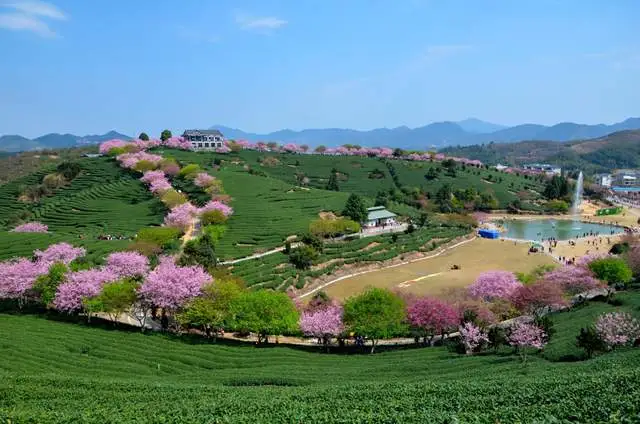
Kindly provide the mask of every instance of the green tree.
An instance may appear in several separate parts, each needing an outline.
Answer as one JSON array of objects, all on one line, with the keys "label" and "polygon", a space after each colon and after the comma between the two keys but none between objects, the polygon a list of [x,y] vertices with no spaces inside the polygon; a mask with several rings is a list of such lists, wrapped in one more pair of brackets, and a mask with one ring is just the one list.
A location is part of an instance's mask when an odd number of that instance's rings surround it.
[{"label": "green tree", "polygon": [[210,210],[205,212],[201,214],[201,221],[204,226],[210,225],[217,225],[224,224],[228,219],[222,211],[216,209]]},{"label": "green tree", "polygon": [[404,156],[406,155],[406,151],[400,148],[395,148],[392,153],[394,157],[399,157]]},{"label": "green tree", "polygon": [[144,132],[141,132],[138,137],[138,139],[145,141],[147,141],[149,140],[149,136]]},{"label": "green tree", "polygon": [[331,172],[326,188],[327,190],[336,191],[340,191],[338,183],[337,171],[334,167]]},{"label": "green tree", "polygon": [[372,343],[371,352],[373,353],[379,340],[393,337],[402,334],[406,331],[405,318],[405,306],[403,301],[388,289],[372,288],[363,293],[348,299],[344,305],[344,322],[347,329],[360,336],[370,339]]},{"label": "green tree", "polygon": [[375,201],[374,204],[376,206],[383,206],[388,207],[389,201],[389,193],[385,191],[378,191],[376,195]]},{"label": "green tree", "polygon": [[424,178],[430,181],[434,180],[438,178],[438,172],[436,168],[437,167],[431,166],[433,167],[430,167],[424,176]]},{"label": "green tree", "polygon": [[452,199],[452,191],[451,187],[448,183],[443,185],[437,190],[435,197],[435,202],[439,207],[440,211],[444,213],[450,213],[454,211],[454,207]]},{"label": "green tree", "polygon": [[610,258],[605,258],[596,260],[590,263],[589,267],[594,273],[598,279],[605,281],[612,286],[624,286],[632,280],[633,276],[632,270],[626,262],[622,258],[612,257]]},{"label": "green tree", "polygon": [[64,161],[58,165],[56,169],[58,173],[62,175],[66,180],[71,181],[81,172],[82,168],[78,163],[74,162]]},{"label": "green tree", "polygon": [[569,206],[567,202],[563,200],[558,199],[554,199],[546,202],[544,206],[545,210],[549,212],[556,213],[565,213],[569,210]]},{"label": "green tree", "polygon": [[110,320],[115,323],[120,315],[130,309],[137,299],[137,293],[138,283],[129,279],[123,280],[105,284],[102,289],[99,295],[84,302],[87,310],[93,312],[102,312],[106,313]]},{"label": "green tree", "polygon": [[483,192],[477,197],[475,204],[476,209],[481,210],[490,210],[498,208],[499,203],[496,197],[493,193],[487,192]]},{"label": "green tree", "polygon": [[268,343],[268,337],[271,335],[277,336],[283,334],[291,333],[296,331],[298,327],[298,313],[293,303],[287,294],[264,289],[244,293],[233,301],[231,309],[234,317],[232,327],[239,331],[249,331],[257,334],[258,338],[258,343]]},{"label": "green tree", "polygon": [[232,305],[242,295],[244,288],[236,280],[225,278],[217,278],[214,283],[208,285],[203,288],[201,296],[193,299],[187,303],[181,312],[176,315],[176,318],[181,325],[188,327],[201,329],[209,337],[216,338],[219,330],[229,327],[233,321],[233,314]]},{"label": "green tree", "polygon": [[315,150],[316,153],[324,153],[326,150],[327,149],[326,146],[322,145],[320,145],[316,147]]},{"label": "green tree", "polygon": [[50,305],[54,299],[58,287],[64,280],[69,268],[63,263],[55,263],[49,267],[48,273],[37,278],[37,279],[34,285],[34,289],[39,296],[41,301],[45,305]]},{"label": "green tree", "polygon": [[600,338],[594,326],[592,325],[585,328],[581,328],[579,334],[576,338],[576,346],[585,350],[585,354],[590,360],[595,352],[601,352],[606,350],[606,346]]},{"label": "green tree", "polygon": [[201,265],[207,269],[212,268],[216,266],[217,260],[214,247],[215,243],[211,235],[206,233],[196,239],[188,241],[185,245],[181,256],[178,263],[183,266],[188,265],[194,265],[198,264]]},{"label": "green tree", "polygon": [[306,269],[310,268],[314,261],[318,256],[318,252],[311,246],[307,245],[303,245],[291,251],[289,255],[289,260],[296,268],[301,269]]},{"label": "green tree", "polygon": [[565,177],[554,175],[547,183],[544,190],[543,194],[546,198],[551,199],[559,199],[565,197],[569,194],[570,189],[568,181]]},{"label": "green tree", "polygon": [[163,130],[160,137],[161,139],[161,141],[165,141],[173,136],[170,130],[166,129],[164,130]]},{"label": "green tree", "polygon": [[367,209],[361,197],[354,193],[352,193],[347,200],[344,209],[341,214],[350,218],[354,221],[358,223],[364,222],[367,218]]}]

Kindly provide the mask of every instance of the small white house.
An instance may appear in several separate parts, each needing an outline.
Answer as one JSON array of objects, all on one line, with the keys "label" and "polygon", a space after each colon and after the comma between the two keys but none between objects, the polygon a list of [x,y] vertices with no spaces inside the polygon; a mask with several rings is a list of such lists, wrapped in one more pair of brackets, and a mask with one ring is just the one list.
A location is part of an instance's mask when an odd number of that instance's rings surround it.
[{"label": "small white house", "polygon": [[185,130],[183,136],[187,141],[191,143],[193,150],[212,150],[223,147],[225,139],[222,133],[217,130]]},{"label": "small white house", "polygon": [[368,208],[367,211],[368,213],[367,218],[364,224],[364,228],[383,227],[390,226],[398,224],[396,219],[397,215],[392,212],[388,211],[384,206],[375,206],[377,207]]},{"label": "small white house", "polygon": [[499,171],[503,171],[509,168],[509,166],[500,164],[497,164],[495,167],[495,169]]}]

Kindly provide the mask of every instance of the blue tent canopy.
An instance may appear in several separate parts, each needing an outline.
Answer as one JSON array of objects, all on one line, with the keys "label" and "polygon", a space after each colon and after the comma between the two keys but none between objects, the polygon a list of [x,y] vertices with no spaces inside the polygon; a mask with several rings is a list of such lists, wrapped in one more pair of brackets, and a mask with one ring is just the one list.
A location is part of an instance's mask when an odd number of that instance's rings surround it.
[{"label": "blue tent canopy", "polygon": [[494,229],[480,229],[478,232],[479,236],[483,238],[493,239],[497,239],[501,236],[500,235],[499,231]]}]

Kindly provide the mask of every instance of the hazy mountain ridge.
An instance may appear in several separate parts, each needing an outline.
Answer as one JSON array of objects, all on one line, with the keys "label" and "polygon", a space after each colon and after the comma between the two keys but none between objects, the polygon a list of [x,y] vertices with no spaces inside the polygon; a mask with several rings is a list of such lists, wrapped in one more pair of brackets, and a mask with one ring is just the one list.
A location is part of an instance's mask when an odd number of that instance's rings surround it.
[{"label": "hazy mountain ridge", "polygon": [[471,118],[460,122],[439,122],[411,129],[407,127],[381,128],[365,131],[333,128],[323,129],[308,129],[297,131],[287,129],[265,134],[250,133],[241,130],[220,125],[210,127],[220,130],[227,138],[259,141],[296,142],[302,144],[336,146],[347,143],[358,144],[366,146],[389,146],[415,149],[442,148],[449,146],[461,146],[494,142],[510,143],[525,140],[569,141],[602,137],[612,133],[625,130],[640,129],[640,118],[630,118],[624,121],[610,125],[601,124],[591,125],[568,123],[561,123],[551,126],[532,124],[524,124],[506,128],[498,125]]},{"label": "hazy mountain ridge", "polygon": [[[599,138],[618,131],[640,129],[640,118],[629,118],[624,121],[610,125],[601,124],[593,125],[578,124],[566,122],[548,126],[536,124],[524,124],[511,127],[506,127],[472,118],[457,122],[445,121],[414,128],[404,126],[393,128],[379,128],[366,131],[336,128],[294,130],[285,129],[265,134],[259,134],[215,124],[211,129],[219,129],[228,139],[243,139],[253,141],[273,141],[282,143],[293,142],[315,146],[322,144],[333,147],[348,143],[371,147],[380,146],[398,147],[423,150],[428,149],[438,149],[454,146],[464,146],[494,142],[499,143],[510,143],[526,140],[544,140],[558,142]],[[30,139],[17,135],[7,135],[0,137],[0,151],[12,152],[93,144],[112,138],[132,139],[114,130],[102,135],[47,134],[34,139]]]},{"label": "hazy mountain ridge", "polygon": [[78,136],[71,134],[50,133],[33,139],[29,139],[18,135],[5,135],[0,137],[0,151],[9,152],[28,151],[32,150],[64,148],[92,144],[96,144],[109,139],[118,138],[127,140],[132,138],[113,130],[101,135],[92,135]]}]

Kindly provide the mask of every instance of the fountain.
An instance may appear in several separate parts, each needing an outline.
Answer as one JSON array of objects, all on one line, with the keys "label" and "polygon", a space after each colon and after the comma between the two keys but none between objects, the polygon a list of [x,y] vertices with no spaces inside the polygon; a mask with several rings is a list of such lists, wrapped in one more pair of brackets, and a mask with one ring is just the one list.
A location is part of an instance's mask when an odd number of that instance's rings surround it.
[{"label": "fountain", "polygon": [[575,188],[571,210],[571,214],[575,216],[580,212],[579,208],[582,200],[583,182],[583,174],[580,170],[578,177]]}]

